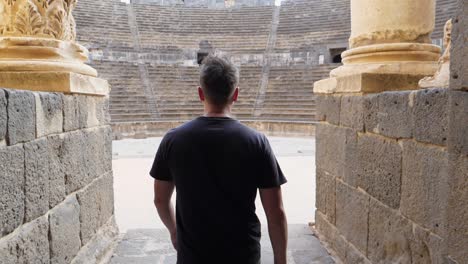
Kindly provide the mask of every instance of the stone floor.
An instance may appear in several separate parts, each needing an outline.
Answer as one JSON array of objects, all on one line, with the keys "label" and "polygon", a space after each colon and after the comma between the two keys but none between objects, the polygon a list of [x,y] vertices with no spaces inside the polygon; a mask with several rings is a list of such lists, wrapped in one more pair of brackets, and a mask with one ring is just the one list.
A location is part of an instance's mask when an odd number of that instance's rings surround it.
[{"label": "stone floor", "polygon": [[[176,254],[171,245],[167,231],[163,229],[131,229],[125,234],[112,259],[110,264],[176,264]],[[335,263],[317,239],[312,233],[308,226],[304,225],[289,225],[289,232],[288,264],[331,264]],[[262,264],[273,264],[273,259],[272,248],[266,231],[264,230],[264,235],[261,242],[262,246]]]}]

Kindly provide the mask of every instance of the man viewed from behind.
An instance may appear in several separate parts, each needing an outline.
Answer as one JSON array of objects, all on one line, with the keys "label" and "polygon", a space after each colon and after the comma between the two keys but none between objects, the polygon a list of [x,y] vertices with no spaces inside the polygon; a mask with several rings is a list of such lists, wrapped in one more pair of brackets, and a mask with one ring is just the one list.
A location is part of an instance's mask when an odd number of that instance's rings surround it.
[{"label": "man viewed from behind", "polygon": [[[258,188],[267,219],[269,232],[274,253],[275,264],[286,264],[287,224],[282,201],[281,186],[286,180],[278,164],[266,137],[230,117],[233,103],[237,101],[239,91],[238,87],[239,73],[235,66],[221,58],[210,56],[204,60],[200,70],[200,79],[199,96],[204,105],[205,115],[170,131],[161,142],[150,174],[154,179],[155,203],[159,216],[170,232],[173,244],[177,251],[177,264],[260,264],[260,248],[261,226],[256,214],[255,201]],[[177,192],[176,199],[177,209],[175,213],[170,199],[175,188]]]}]

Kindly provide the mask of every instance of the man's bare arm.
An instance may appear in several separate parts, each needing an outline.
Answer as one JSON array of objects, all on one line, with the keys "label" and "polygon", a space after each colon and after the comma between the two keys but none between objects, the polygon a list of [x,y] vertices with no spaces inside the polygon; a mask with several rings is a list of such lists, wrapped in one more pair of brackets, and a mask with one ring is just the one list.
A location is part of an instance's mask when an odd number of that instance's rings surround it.
[{"label": "man's bare arm", "polygon": [[267,217],[268,227],[270,238],[272,244],[274,255],[274,264],[287,264],[287,238],[288,234],[286,217],[283,206],[282,197],[281,187],[276,188],[266,189],[260,189],[260,195],[263,206]]},{"label": "man's bare arm", "polygon": [[174,208],[172,204],[171,199],[175,187],[173,182],[155,180],[154,185],[154,203],[157,209],[160,218],[169,231],[170,233],[172,242],[175,249],[177,249],[176,228],[176,222]]}]

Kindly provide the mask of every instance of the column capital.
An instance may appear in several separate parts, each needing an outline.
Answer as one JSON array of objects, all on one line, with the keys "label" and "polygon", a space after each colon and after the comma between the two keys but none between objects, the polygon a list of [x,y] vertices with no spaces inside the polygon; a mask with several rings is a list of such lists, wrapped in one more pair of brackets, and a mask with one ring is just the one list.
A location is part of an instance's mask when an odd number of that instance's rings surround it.
[{"label": "column capital", "polygon": [[76,38],[75,23],[72,12],[78,0],[0,0],[1,9],[0,24],[0,31],[2,36],[29,37],[47,38],[74,42]]},{"label": "column capital", "polygon": [[[97,71],[84,63],[88,60],[88,50],[76,42],[76,24],[72,12],[78,0],[0,0],[0,85],[10,88],[25,89],[21,84],[28,75],[33,73],[32,77],[42,73],[41,86],[37,87],[32,83],[29,89],[36,90],[47,90],[48,83],[57,88],[66,78],[53,79],[58,73],[72,76],[83,75],[79,78],[97,79]],[[70,87],[71,83],[63,83],[63,87]],[[91,79],[88,83],[102,83]],[[63,92],[73,92],[64,88]],[[47,81],[48,75],[52,78]]]}]

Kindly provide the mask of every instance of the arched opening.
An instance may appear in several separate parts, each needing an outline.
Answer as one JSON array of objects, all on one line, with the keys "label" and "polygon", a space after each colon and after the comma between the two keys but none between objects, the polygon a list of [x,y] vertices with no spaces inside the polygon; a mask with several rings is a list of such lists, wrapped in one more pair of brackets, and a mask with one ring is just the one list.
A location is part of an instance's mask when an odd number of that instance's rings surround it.
[{"label": "arched opening", "polygon": [[339,55],[335,55],[332,60],[333,63],[342,63],[342,59],[341,54],[337,54]]},{"label": "arched opening", "polygon": [[346,48],[331,48],[333,49],[329,49],[330,55],[330,62],[333,63],[342,63],[342,58],[341,54],[345,51],[346,51]]},{"label": "arched opening", "polygon": [[198,65],[201,65],[203,61],[209,54],[210,53],[204,52],[198,52],[197,55],[197,61]]}]

